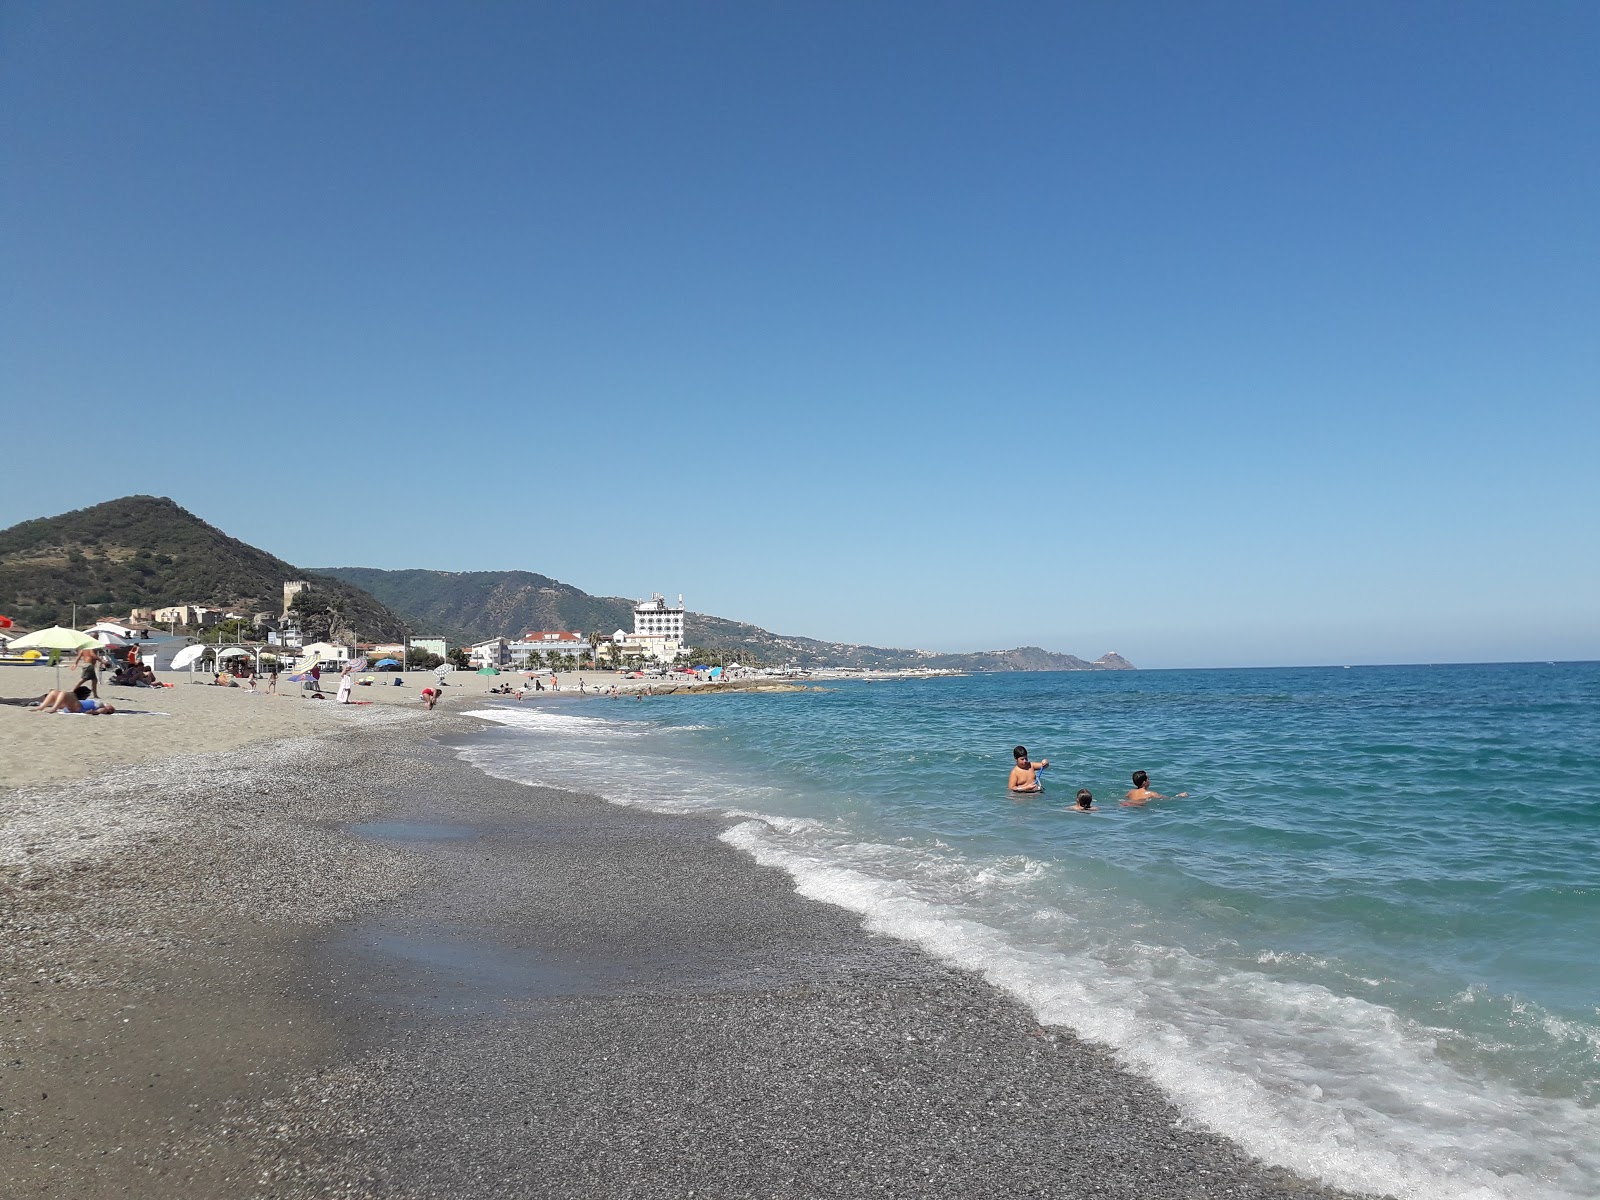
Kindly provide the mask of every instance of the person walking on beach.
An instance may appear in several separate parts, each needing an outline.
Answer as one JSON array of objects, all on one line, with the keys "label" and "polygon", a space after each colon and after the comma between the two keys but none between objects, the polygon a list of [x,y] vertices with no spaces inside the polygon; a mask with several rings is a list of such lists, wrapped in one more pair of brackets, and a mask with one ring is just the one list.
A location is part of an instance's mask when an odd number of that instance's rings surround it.
[{"label": "person walking on beach", "polygon": [[347,666],[342,671],[336,697],[337,702],[343,704],[349,704],[353,683],[352,671],[351,667]]},{"label": "person walking on beach", "polygon": [[1038,779],[1038,773],[1049,766],[1049,759],[1043,759],[1035,763],[1030,760],[1025,746],[1018,745],[1013,750],[1015,763],[1011,771],[1008,782],[1008,789],[1014,793],[1036,793],[1043,790],[1042,784]]},{"label": "person walking on beach", "polygon": [[[1124,800],[1120,802],[1121,806],[1140,807],[1152,800],[1161,800],[1167,797],[1151,789],[1147,773],[1141,769],[1133,772],[1131,777],[1134,787],[1126,793]],[[1184,798],[1188,796],[1188,792],[1179,792],[1175,798]]]},{"label": "person walking on beach", "polygon": [[98,698],[98,669],[102,665],[101,652],[98,648],[85,647],[79,650],[76,657],[76,664],[80,669],[80,684],[87,684],[93,697]]},{"label": "person walking on beach", "polygon": [[268,681],[268,685],[265,694],[273,695],[277,695],[278,671],[278,667],[274,664],[269,670]]}]

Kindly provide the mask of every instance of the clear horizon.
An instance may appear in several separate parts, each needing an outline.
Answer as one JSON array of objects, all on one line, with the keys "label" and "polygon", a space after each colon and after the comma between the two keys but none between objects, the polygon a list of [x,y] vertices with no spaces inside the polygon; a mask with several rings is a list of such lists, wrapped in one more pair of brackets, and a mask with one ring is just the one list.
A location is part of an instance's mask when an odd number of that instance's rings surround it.
[{"label": "clear horizon", "polygon": [[1113,648],[1143,668],[1600,659],[1600,396],[1599,162],[1588,149],[1600,103],[1600,9],[1574,3],[1353,6],[1334,11],[1241,2],[1201,9],[1169,2],[1100,9],[1026,4],[994,13],[903,4],[494,9],[464,15],[441,6],[105,9],[11,8],[1,20],[0,149],[13,168],[0,202],[0,255],[12,284],[0,298],[1,397],[13,446],[0,487],[0,527],[134,493],[166,495],[231,535],[295,563],[535,571],[599,595],[684,594],[691,608],[823,640],[959,651],[1035,645],[1092,659]]}]

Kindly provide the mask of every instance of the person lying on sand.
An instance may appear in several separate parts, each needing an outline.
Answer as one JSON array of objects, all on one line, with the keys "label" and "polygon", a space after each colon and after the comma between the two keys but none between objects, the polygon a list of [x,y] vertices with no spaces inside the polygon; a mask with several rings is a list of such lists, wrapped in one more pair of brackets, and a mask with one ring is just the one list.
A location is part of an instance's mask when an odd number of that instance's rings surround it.
[{"label": "person lying on sand", "polygon": [[[1159,800],[1168,798],[1149,788],[1148,774],[1142,769],[1133,772],[1132,777],[1134,788],[1126,793],[1124,800],[1119,803],[1123,806],[1143,806],[1151,800]],[[1184,798],[1188,796],[1188,792],[1179,792],[1175,798]]]},{"label": "person lying on sand", "polygon": [[1049,759],[1044,759],[1036,763],[1031,762],[1025,747],[1018,744],[1014,749],[1015,764],[1009,776],[1008,785],[1009,790],[1014,793],[1035,793],[1043,790],[1042,783],[1037,779],[1038,773],[1049,766]]},{"label": "person lying on sand", "polygon": [[1078,790],[1074,807],[1064,810],[1068,812],[1097,812],[1102,811],[1093,804],[1093,797],[1090,789],[1084,788]]},{"label": "person lying on sand", "polygon": [[112,715],[117,710],[108,703],[91,698],[88,685],[81,685],[70,693],[58,690],[48,692],[41,702],[37,711],[46,713],[63,712],[88,715]]}]

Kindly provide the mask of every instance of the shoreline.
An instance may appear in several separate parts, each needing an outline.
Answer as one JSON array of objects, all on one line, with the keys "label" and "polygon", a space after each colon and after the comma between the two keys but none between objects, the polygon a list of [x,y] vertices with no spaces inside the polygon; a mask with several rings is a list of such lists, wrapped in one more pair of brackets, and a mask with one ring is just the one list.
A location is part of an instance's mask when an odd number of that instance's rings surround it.
[{"label": "shoreline", "polygon": [[222,755],[129,767],[89,781],[0,791],[0,862],[6,882],[5,997],[19,1017],[7,1030],[0,1168],[22,1196],[160,1194],[206,1196],[660,1195],[981,1194],[1004,1190],[1059,1195],[1323,1196],[1345,1195],[1251,1161],[1231,1141],[1187,1128],[1159,1091],[1065,1031],[1041,1028],[1018,1001],[904,943],[864,932],[855,913],[799,897],[790,877],[717,840],[727,821],[623,809],[596,797],[496,780],[457,758],[450,744],[481,727],[477,719],[418,713],[408,721],[265,745],[248,780],[219,791],[208,768]]}]

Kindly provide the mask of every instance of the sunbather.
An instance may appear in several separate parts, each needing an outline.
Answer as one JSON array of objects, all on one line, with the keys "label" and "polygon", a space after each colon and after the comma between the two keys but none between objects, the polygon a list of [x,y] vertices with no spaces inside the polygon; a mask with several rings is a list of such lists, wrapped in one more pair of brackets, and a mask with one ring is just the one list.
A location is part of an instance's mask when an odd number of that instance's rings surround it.
[{"label": "sunbather", "polygon": [[88,685],[81,685],[72,692],[57,690],[47,693],[41,702],[37,711],[51,713],[64,711],[68,713],[90,715],[112,715],[115,711],[114,707],[108,703],[91,698]]}]

